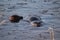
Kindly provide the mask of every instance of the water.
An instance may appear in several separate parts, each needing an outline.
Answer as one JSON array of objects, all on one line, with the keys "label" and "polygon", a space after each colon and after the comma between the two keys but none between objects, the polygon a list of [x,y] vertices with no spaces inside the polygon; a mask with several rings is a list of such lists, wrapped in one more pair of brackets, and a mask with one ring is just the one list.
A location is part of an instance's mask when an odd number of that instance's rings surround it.
[{"label": "water", "polygon": [[[59,26],[60,26],[60,11],[59,10],[60,10],[60,7],[59,4],[60,4],[60,0],[51,0],[51,1],[45,0],[45,1],[44,0],[0,0],[0,38],[1,40],[43,40],[44,39],[44,37],[43,38],[40,38],[40,35],[38,34],[43,33],[42,35],[44,36],[45,35],[45,36],[49,36],[49,32],[48,35],[46,33],[43,32],[47,32],[48,31],[48,27],[51,27],[55,29],[57,29],[60,28]],[[37,15],[37,16],[40,16],[43,22],[41,27],[34,27],[29,23],[24,21],[21,21],[19,23],[11,23],[8,18],[9,18],[9,16],[14,15],[15,14],[23,16],[24,18],[30,15]],[[47,37],[46,39],[49,40],[50,38]],[[56,36],[56,40],[58,36]],[[60,36],[59,37],[60,38]],[[44,35],[43,35],[44,34]],[[46,34],[46,35],[45,34]],[[56,34],[57,35],[57,34]],[[59,34],[60,35],[60,34]]]}]

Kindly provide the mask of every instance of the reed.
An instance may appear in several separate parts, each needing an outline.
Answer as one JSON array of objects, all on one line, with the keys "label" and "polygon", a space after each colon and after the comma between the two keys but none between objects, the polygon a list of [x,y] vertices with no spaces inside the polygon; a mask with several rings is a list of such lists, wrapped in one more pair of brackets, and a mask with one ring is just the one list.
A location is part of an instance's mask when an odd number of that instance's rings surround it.
[{"label": "reed", "polygon": [[50,35],[50,40],[54,40],[54,33],[53,28],[49,27],[49,30],[48,28]]}]

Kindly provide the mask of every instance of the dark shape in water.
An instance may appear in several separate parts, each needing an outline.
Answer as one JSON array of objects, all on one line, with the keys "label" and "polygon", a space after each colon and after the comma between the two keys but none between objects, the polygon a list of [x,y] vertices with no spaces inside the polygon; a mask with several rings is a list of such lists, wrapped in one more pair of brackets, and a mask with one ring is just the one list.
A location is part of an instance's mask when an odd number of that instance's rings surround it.
[{"label": "dark shape in water", "polygon": [[41,26],[41,22],[35,22],[31,25],[33,26],[40,27]]},{"label": "dark shape in water", "polygon": [[10,22],[14,23],[18,23],[19,21],[23,19],[23,17],[21,16],[15,15],[13,15],[9,17]]},{"label": "dark shape in water", "polygon": [[32,17],[31,16],[30,21],[38,20],[36,17]]},{"label": "dark shape in water", "polygon": [[41,17],[39,21],[39,18],[35,17],[31,17],[30,20],[32,26],[40,27],[42,25],[41,22],[42,24]]}]

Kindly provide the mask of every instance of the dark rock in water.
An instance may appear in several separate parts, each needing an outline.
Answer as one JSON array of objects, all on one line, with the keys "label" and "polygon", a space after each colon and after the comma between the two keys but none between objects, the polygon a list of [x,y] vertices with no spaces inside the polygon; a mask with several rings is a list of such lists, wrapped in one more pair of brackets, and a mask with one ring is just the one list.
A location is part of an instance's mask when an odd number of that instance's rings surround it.
[{"label": "dark rock in water", "polygon": [[10,22],[14,23],[18,23],[19,21],[23,19],[23,17],[21,16],[15,15],[13,15],[9,17]]}]

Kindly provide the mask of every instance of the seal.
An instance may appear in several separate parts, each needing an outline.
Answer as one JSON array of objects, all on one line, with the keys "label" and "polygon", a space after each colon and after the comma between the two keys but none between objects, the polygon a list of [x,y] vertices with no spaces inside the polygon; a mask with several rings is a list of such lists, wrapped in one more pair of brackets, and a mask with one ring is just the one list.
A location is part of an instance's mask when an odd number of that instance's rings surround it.
[{"label": "seal", "polygon": [[27,22],[29,22],[32,26],[36,27],[40,27],[42,22],[40,16],[32,15],[31,17],[30,14],[27,18]]},{"label": "seal", "polygon": [[40,27],[41,25],[41,21],[42,23],[41,18],[33,17],[31,17],[30,20],[31,25],[33,26]]}]

